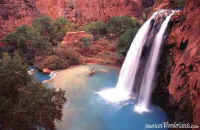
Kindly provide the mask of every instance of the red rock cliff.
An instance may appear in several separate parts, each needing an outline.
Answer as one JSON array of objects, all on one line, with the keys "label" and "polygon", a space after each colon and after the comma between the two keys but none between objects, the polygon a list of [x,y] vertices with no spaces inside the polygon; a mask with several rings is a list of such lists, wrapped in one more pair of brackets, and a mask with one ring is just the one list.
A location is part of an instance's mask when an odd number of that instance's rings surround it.
[{"label": "red rock cliff", "polygon": [[91,0],[67,0],[66,3],[65,13],[66,17],[75,21],[77,21],[80,23],[87,23],[88,21],[107,20],[111,17],[116,16],[128,15],[130,16],[141,17],[141,7],[142,5],[141,0]]},{"label": "red rock cliff", "polygon": [[111,17],[116,16],[127,15],[136,17],[141,18],[142,0],[1,0],[0,3],[0,40],[6,33],[11,31],[17,26],[25,24],[29,24],[32,22],[33,18],[39,16],[44,15],[48,15],[53,18],[56,18],[60,16],[63,16],[68,19],[72,21],[77,22],[82,24],[86,23],[90,21],[107,20]]},{"label": "red rock cliff", "polygon": [[179,109],[183,110],[188,108],[185,107],[187,106],[191,109],[191,113],[194,124],[198,124],[200,127],[200,36],[200,1],[196,0],[187,0],[185,10],[184,8],[183,15],[180,19],[181,21],[174,26],[170,35],[168,44],[170,44],[176,46],[172,49],[172,53],[174,64],[174,66],[171,74],[171,78],[169,86],[169,92],[172,96],[175,101],[179,104]]},{"label": "red rock cliff", "polygon": [[[169,101],[169,105],[165,105],[165,106],[173,108],[173,117],[175,121],[184,121],[192,123],[200,126],[200,36],[200,0],[186,0],[185,6],[183,11],[173,17],[172,20],[173,23],[171,31],[168,38],[168,46],[172,48],[169,49],[170,60],[169,71],[169,76],[170,78],[168,84]],[[156,10],[160,8],[170,8],[170,1],[173,2],[172,0],[164,0],[159,4],[155,5],[154,8]]]},{"label": "red rock cliff", "polygon": [[25,24],[29,24],[31,21],[33,17],[37,16],[38,12],[35,6],[35,2],[32,0],[1,0],[0,3],[0,39],[6,34],[11,31],[17,26]]}]

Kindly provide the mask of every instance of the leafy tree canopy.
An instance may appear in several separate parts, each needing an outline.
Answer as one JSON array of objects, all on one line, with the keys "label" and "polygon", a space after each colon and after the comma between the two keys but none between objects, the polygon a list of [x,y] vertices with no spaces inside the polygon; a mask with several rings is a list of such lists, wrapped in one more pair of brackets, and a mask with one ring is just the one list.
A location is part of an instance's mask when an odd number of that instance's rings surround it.
[{"label": "leafy tree canopy", "polygon": [[0,108],[0,129],[7,130],[36,130],[36,126],[41,126],[47,129],[55,130],[55,124],[54,124],[56,120],[61,120],[63,104],[64,104],[66,100],[65,96],[65,92],[61,90],[56,91],[55,89],[49,89],[34,81],[27,73],[27,68],[22,62],[21,58],[16,51],[12,57],[7,53],[4,54],[1,62],[0,63],[0,80],[1,78],[0,86],[0,103],[1,101]]},{"label": "leafy tree canopy", "polygon": [[125,32],[120,38],[118,42],[117,48],[118,50],[118,54],[121,56],[125,57],[127,52],[130,47],[134,37],[135,37],[136,34],[138,30],[138,28],[133,28],[135,29],[130,29]]},{"label": "leafy tree canopy", "polygon": [[111,33],[115,34],[116,36],[120,36],[126,31],[129,29],[135,28],[139,28],[140,26],[139,22],[135,19],[128,16],[115,16],[117,17],[113,17],[109,20],[108,25],[108,31]]}]

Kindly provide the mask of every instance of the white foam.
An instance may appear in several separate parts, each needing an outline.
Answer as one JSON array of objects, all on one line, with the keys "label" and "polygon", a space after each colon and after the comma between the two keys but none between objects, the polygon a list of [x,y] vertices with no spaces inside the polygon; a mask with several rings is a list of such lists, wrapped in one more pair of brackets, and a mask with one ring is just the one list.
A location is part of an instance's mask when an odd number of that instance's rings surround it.
[{"label": "white foam", "polygon": [[122,89],[112,88],[108,88],[110,89],[105,89],[99,92],[96,93],[98,94],[105,100],[112,103],[119,103],[123,101],[125,101],[131,98],[131,95],[130,97],[129,92],[125,91]]},{"label": "white foam", "polygon": [[33,75],[35,71],[34,69],[31,69],[26,72],[30,75]]},{"label": "white foam", "polygon": [[140,104],[136,105],[134,108],[134,111],[140,114],[147,112],[151,112],[150,111],[147,107],[146,105],[140,105],[142,104],[138,105]]}]

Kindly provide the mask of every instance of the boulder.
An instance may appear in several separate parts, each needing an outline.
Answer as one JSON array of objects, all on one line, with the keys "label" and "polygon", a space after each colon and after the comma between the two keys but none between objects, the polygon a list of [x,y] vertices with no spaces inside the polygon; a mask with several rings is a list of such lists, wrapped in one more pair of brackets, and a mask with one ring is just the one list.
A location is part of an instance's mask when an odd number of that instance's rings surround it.
[{"label": "boulder", "polygon": [[42,71],[42,72],[46,74],[50,74],[52,71],[51,70],[47,68],[43,68]]}]

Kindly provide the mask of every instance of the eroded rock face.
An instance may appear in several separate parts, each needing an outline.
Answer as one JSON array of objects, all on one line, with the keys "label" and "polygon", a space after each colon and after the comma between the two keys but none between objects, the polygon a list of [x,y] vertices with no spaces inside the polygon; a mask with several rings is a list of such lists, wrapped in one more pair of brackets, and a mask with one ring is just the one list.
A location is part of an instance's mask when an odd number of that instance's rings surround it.
[{"label": "eroded rock face", "polygon": [[[165,84],[168,90],[168,98],[169,104],[165,103],[165,109],[172,112],[172,115],[175,121],[188,122],[195,124],[200,126],[200,36],[200,0],[187,0],[185,7],[183,11],[178,13],[172,17],[172,22],[173,24],[172,29],[169,35],[167,45],[170,48],[168,54],[169,57],[168,62],[168,66],[165,72],[169,72],[168,75],[168,83]],[[166,73],[165,73],[161,76],[166,77]],[[161,8],[157,7],[156,9]]]},{"label": "eroded rock face", "polygon": [[0,3],[0,39],[4,36],[9,32],[13,30],[13,28],[14,28],[20,25],[26,24],[30,24],[32,20],[33,17],[37,16],[38,12],[35,6],[35,4],[34,0],[1,0]]},{"label": "eroded rock face", "polygon": [[62,43],[61,44],[65,45],[65,44],[69,45],[72,44],[76,44],[85,38],[87,40],[88,39],[89,40],[93,40],[93,35],[89,34],[84,31],[79,31],[81,32],[67,32],[64,38],[63,39]]},{"label": "eroded rock face", "polygon": [[141,18],[142,2],[142,0],[1,0],[0,3],[0,40],[4,36],[9,32],[13,31],[14,28],[20,25],[26,24],[30,24],[34,18],[43,15],[48,15],[53,18],[58,18],[56,17],[62,16],[74,22],[76,22],[80,24],[84,24],[93,21],[97,21],[102,20],[104,21],[109,19],[110,17],[117,16],[127,15],[136,17],[139,19]]},{"label": "eroded rock face", "polygon": [[70,0],[66,1],[65,15],[68,19],[72,19],[74,21],[81,23],[86,23],[90,21],[96,21],[101,20],[105,21],[114,16],[120,16],[127,15],[136,17],[141,18],[141,14],[142,0],[83,0]]},{"label": "eroded rock face", "polygon": [[179,104],[179,108],[182,110],[186,109],[186,105],[190,107],[192,111],[191,112],[191,113],[193,117],[193,122],[196,124],[200,125],[200,117],[198,113],[200,113],[200,108],[199,110],[200,103],[199,98],[200,100],[200,36],[200,1],[194,0],[187,0],[186,6],[184,10],[183,15],[180,19],[181,21],[173,27],[171,34],[170,34],[168,43],[175,46],[172,50],[172,53],[174,64],[173,70],[171,74],[171,78],[169,86],[169,92],[172,96],[175,101]]},{"label": "eroded rock face", "polygon": [[153,10],[155,11],[161,9],[169,9],[170,7],[170,0],[156,0],[155,5],[154,3]]},{"label": "eroded rock face", "polygon": [[113,40],[112,42],[105,38],[106,37],[101,37],[100,39],[96,40],[94,40],[94,36],[83,31],[79,31],[81,32],[67,32],[61,43],[61,45],[69,48],[73,48],[74,51],[80,55],[81,55],[81,63],[90,63],[101,64],[105,64],[116,65],[118,62],[119,58],[117,54],[117,49],[115,43],[113,43],[117,41]]},{"label": "eroded rock face", "polygon": [[66,5],[66,1],[68,0],[33,0],[35,1],[35,5],[37,9],[40,13],[40,14],[45,15],[47,15],[54,19],[55,18],[62,16],[64,16],[65,9]]}]

